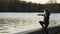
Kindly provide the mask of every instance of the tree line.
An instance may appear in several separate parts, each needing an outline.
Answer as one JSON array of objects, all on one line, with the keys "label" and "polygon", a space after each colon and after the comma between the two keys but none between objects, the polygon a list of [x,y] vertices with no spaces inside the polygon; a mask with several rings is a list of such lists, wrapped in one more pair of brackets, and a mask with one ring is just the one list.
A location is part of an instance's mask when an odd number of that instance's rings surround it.
[{"label": "tree line", "polygon": [[45,8],[47,8],[51,11],[49,12],[60,12],[60,9],[59,11],[60,7],[60,4],[48,4],[42,5],[42,4],[30,3],[32,2],[26,3],[25,1],[21,1],[19,2],[16,1],[12,2],[0,2],[0,11],[7,12],[43,12],[44,7]]}]

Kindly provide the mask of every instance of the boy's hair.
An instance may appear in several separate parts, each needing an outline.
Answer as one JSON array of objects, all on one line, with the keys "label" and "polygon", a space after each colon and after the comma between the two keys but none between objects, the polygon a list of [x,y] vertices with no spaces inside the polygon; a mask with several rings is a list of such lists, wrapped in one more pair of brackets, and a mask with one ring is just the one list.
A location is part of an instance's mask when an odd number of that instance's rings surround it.
[{"label": "boy's hair", "polygon": [[48,8],[44,8],[45,11],[48,12],[49,12]]}]

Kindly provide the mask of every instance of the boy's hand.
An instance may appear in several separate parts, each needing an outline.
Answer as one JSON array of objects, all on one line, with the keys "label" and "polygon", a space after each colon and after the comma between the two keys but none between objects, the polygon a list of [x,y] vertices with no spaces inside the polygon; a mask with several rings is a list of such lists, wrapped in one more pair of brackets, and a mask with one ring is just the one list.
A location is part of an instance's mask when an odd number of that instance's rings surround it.
[{"label": "boy's hand", "polygon": [[36,15],[39,16],[40,16],[40,14]]}]

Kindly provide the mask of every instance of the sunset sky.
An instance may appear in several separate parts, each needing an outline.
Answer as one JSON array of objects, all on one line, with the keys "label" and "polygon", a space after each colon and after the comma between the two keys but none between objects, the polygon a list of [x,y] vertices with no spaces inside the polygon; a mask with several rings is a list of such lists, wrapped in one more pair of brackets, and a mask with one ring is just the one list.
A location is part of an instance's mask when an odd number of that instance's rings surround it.
[{"label": "sunset sky", "polygon": [[60,3],[60,0],[20,0],[23,1],[35,3],[45,4],[51,1],[53,2],[56,1],[58,3]]}]

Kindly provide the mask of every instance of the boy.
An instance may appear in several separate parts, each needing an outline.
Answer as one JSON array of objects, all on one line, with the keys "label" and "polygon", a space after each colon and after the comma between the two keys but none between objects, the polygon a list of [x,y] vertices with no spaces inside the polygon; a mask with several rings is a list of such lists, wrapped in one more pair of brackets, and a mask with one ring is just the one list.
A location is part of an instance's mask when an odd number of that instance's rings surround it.
[{"label": "boy", "polygon": [[44,14],[38,14],[38,16],[44,16],[44,21],[39,21],[39,22],[44,29],[48,29],[47,28],[49,24],[49,19],[50,13],[48,9],[46,7],[44,10]]}]

